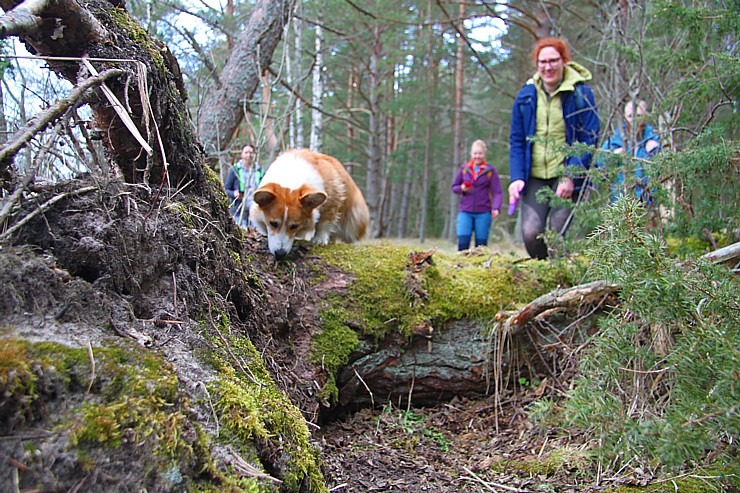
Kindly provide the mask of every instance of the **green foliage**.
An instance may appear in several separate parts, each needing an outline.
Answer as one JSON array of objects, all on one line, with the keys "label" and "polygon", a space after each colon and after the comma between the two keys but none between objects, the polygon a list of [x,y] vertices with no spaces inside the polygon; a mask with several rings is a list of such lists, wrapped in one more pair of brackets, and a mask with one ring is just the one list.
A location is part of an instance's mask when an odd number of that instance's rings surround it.
[{"label": "green foliage", "polygon": [[393,444],[400,448],[411,449],[415,448],[419,441],[423,438],[433,441],[444,452],[448,452],[452,441],[434,426],[427,426],[425,417],[416,413],[411,410],[402,410],[394,412],[394,408],[391,404],[387,404],[384,408],[384,413],[378,419],[383,419],[400,428],[408,435],[408,440],[401,444],[398,440]]},{"label": "green foliage", "polygon": [[726,139],[728,129],[723,125],[716,125],[709,128],[695,139],[681,152],[660,155],[654,165],[656,176],[670,177],[674,190],[662,190],[658,197],[658,202],[673,206],[671,194],[675,192],[679,198],[673,208],[674,216],[667,226],[667,233],[680,238],[693,237],[707,239],[707,232],[722,232],[729,242],[737,241],[740,228],[740,217],[737,212],[737,207],[740,202],[740,170],[738,157],[740,149],[736,143]]},{"label": "green foliage", "polygon": [[592,278],[603,279],[620,285],[621,306],[602,321],[600,333],[581,363],[582,376],[569,396],[564,413],[567,423],[586,429],[601,444],[597,452],[617,466],[636,457],[673,466],[696,463],[713,450],[726,459],[734,454],[740,433],[738,378],[740,355],[740,312],[737,279],[723,269],[698,261],[677,262],[667,257],[664,244],[660,238],[648,232],[644,219],[645,212],[635,200],[622,199],[605,212],[605,222],[589,239]]}]

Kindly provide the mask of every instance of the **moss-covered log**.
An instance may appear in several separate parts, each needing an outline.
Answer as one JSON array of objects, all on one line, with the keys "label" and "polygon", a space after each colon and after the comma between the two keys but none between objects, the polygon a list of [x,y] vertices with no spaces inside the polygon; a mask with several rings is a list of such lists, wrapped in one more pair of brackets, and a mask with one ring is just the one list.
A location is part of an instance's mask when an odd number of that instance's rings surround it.
[{"label": "moss-covered log", "polygon": [[[321,314],[323,330],[339,333],[338,324],[359,334],[350,348],[350,338],[334,336],[335,346],[314,343],[309,357],[318,364],[344,354],[344,363],[328,366],[329,376],[318,380],[327,382],[323,390],[341,407],[353,407],[391,402],[424,405],[445,401],[457,396],[481,396],[507,383],[532,382],[546,375],[555,386],[567,363],[565,344],[583,335],[592,321],[586,316],[562,333],[556,326],[564,327],[584,313],[591,311],[612,289],[585,297],[573,296],[577,289],[565,290],[567,300],[554,295],[570,284],[581,268],[577,263],[518,262],[514,257],[495,255],[483,250],[467,256],[409,250],[389,245],[375,245],[364,247],[335,247],[320,254],[329,264],[349,271],[349,277],[329,273],[328,278],[317,286],[328,302],[328,308]],[[532,314],[531,299],[554,299],[547,307],[558,307],[537,320],[532,315],[512,332],[508,319],[520,310]],[[528,323],[532,330],[521,330]]]}]

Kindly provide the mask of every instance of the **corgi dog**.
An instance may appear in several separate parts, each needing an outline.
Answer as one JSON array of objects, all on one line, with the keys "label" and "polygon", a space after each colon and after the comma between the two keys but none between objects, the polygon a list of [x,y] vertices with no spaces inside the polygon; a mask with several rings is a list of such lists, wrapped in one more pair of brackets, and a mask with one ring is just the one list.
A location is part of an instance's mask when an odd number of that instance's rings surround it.
[{"label": "corgi dog", "polygon": [[349,243],[361,240],[366,234],[369,221],[369,210],[361,191],[339,161],[333,157],[305,149],[294,149],[281,154],[269,167],[253,196],[253,201],[249,213],[250,222],[258,232],[267,237],[269,250],[278,260],[283,258],[290,252],[295,239],[311,241],[315,244],[324,245],[336,239]]}]

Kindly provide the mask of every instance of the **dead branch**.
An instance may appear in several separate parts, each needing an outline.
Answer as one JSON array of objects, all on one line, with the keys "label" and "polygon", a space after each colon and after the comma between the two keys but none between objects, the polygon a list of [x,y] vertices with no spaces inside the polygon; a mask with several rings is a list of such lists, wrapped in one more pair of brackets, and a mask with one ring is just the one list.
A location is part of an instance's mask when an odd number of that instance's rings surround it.
[{"label": "dead branch", "polygon": [[740,257],[740,242],[738,242],[716,250],[706,254],[702,256],[702,258],[714,264],[721,263],[729,260],[733,260]]},{"label": "dead branch", "polygon": [[0,39],[12,36],[16,36],[32,34],[36,32],[42,23],[42,19],[38,16],[47,6],[49,0],[26,0],[9,11],[4,16],[0,17]]},{"label": "dead branch", "polygon": [[519,331],[528,323],[544,312],[556,309],[566,309],[576,307],[584,303],[588,303],[619,290],[619,286],[605,281],[595,281],[565,289],[557,289],[534,300],[517,312],[511,315],[506,321],[505,326],[513,334]]},{"label": "dead branch", "polygon": [[115,76],[123,75],[125,72],[119,69],[110,69],[98,75],[84,80],[73,88],[68,97],[58,102],[35,116],[23,127],[0,149],[0,167],[4,167],[4,164],[10,159],[22,148],[37,134],[42,131],[53,121],[63,114],[82,98],[85,92],[93,87],[101,85],[106,80]]}]

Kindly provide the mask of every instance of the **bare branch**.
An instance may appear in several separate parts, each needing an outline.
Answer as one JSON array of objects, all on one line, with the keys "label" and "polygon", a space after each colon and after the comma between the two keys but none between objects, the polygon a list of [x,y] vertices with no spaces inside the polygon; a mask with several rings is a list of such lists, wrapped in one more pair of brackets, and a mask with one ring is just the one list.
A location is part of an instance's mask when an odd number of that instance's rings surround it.
[{"label": "bare branch", "polygon": [[620,286],[603,281],[595,281],[587,284],[580,285],[565,289],[557,289],[534,300],[516,313],[508,318],[506,325],[514,332],[516,332],[539,315],[547,311],[555,309],[572,308],[595,299],[612,293],[618,290]]},{"label": "bare branch", "polygon": [[63,114],[74,105],[77,101],[81,99],[85,92],[91,88],[101,85],[106,80],[115,76],[123,75],[125,72],[119,69],[110,69],[97,76],[86,79],[72,89],[68,97],[58,102],[35,116],[22,128],[17,132],[10,141],[0,148],[0,168],[34,137],[38,133],[42,131],[53,121]]},{"label": "bare branch", "polygon": [[0,17],[0,38],[6,38],[12,36],[17,36],[31,34],[35,33],[43,20],[38,16],[47,6],[49,0],[27,0],[8,11],[4,16]]},{"label": "bare branch", "polygon": [[706,254],[702,258],[708,261],[715,264],[724,262],[729,260],[733,260],[740,257],[740,242],[738,242],[719,249]]}]

